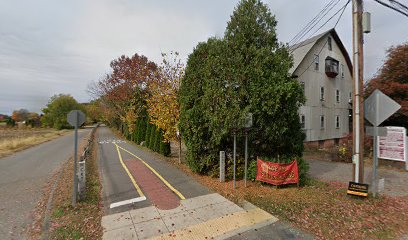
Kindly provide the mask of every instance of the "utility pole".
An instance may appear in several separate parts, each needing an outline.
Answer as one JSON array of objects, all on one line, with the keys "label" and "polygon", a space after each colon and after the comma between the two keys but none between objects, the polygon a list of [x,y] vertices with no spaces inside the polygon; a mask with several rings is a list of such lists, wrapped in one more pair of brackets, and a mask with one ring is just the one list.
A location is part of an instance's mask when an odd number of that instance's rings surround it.
[{"label": "utility pole", "polygon": [[363,37],[362,22],[363,4],[363,0],[353,0],[352,17],[353,15],[353,66],[353,114],[353,158],[354,168],[353,166],[354,173],[353,178],[354,182],[363,183],[364,181],[364,163],[363,159],[364,153],[364,120],[363,97],[363,59]]}]

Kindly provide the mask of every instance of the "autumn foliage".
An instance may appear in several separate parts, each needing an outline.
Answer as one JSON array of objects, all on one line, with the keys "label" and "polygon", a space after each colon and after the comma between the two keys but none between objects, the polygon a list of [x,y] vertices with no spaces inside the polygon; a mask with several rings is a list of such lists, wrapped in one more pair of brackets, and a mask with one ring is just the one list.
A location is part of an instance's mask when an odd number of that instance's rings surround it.
[{"label": "autumn foliage", "polygon": [[381,68],[376,76],[367,83],[365,90],[365,97],[367,97],[376,89],[378,89],[390,97],[401,105],[401,109],[387,120],[383,125],[394,126],[403,126],[408,129],[408,43],[389,48],[387,51],[387,56],[383,66]]}]

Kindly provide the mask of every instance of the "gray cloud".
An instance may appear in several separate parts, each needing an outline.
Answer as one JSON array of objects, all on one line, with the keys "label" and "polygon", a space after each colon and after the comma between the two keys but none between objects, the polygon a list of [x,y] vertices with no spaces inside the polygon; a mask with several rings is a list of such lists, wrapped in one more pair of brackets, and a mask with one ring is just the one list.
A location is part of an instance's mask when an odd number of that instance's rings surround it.
[{"label": "gray cloud", "polygon": [[[0,1],[0,113],[11,113],[13,109],[24,108],[39,112],[46,104],[50,96],[60,93],[72,94],[79,102],[89,101],[89,97],[85,91],[88,84],[108,72],[110,61],[122,55],[143,54],[158,64],[161,60],[161,52],[178,51],[185,60],[199,41],[204,41],[211,36],[222,36],[230,16],[238,1],[219,0],[203,1],[190,1],[186,0],[164,1],[103,0],[99,1],[57,1],[51,0],[27,1]],[[408,34],[405,27],[408,22],[406,18],[371,1],[366,1],[366,9],[372,13],[373,32],[365,37],[365,51],[366,57],[365,68],[366,78],[370,78],[381,65],[386,50],[389,46],[407,42]],[[288,42],[328,1],[300,1],[270,0],[266,2],[278,21],[277,29],[279,41]],[[351,56],[351,7],[349,6],[338,25],[337,30]],[[333,27],[334,22],[330,22],[321,32]],[[342,1],[337,7],[346,2]]]}]

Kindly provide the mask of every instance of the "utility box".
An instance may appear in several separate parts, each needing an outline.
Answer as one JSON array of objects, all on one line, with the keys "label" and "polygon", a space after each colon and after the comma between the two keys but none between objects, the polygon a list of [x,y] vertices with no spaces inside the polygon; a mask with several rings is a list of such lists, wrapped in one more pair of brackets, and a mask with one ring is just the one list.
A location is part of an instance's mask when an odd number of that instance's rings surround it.
[{"label": "utility box", "polygon": [[370,33],[371,31],[371,14],[368,12],[364,12],[362,16],[362,28],[364,33]]}]

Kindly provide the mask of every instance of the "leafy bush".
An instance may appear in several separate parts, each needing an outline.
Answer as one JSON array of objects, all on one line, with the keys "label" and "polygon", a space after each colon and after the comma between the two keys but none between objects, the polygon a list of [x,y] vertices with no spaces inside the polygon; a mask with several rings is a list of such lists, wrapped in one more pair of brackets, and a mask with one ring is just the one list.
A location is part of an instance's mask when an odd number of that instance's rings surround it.
[{"label": "leafy bush", "polygon": [[[293,64],[289,51],[283,44],[278,42],[275,30],[276,22],[266,5],[257,0],[243,0],[235,9],[229,22],[223,38],[210,38],[206,42],[198,44],[188,59],[185,76],[182,80],[180,91],[180,129],[188,151],[186,156],[188,164],[193,171],[201,173],[209,173],[218,163],[218,155],[220,151],[232,152],[233,140],[232,135],[233,129],[240,129],[248,112],[253,114],[253,127],[249,139],[249,147],[251,159],[255,160],[255,156],[268,156],[275,157],[282,155],[301,156],[303,151],[303,143],[304,135],[301,130],[298,113],[299,107],[305,100],[302,88],[298,82],[289,75],[289,70]],[[242,136],[240,142],[237,146],[237,152],[243,152]]]}]

